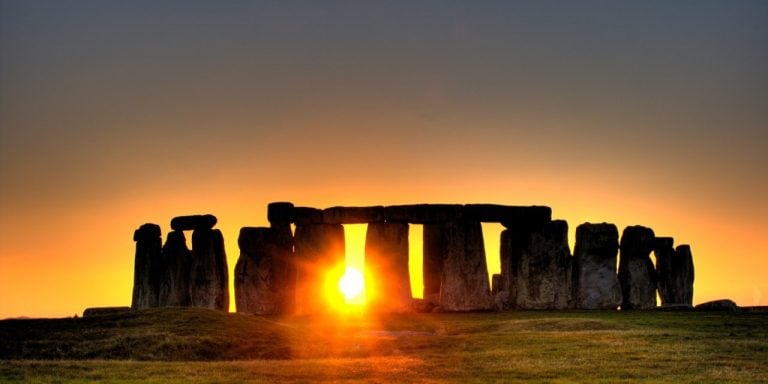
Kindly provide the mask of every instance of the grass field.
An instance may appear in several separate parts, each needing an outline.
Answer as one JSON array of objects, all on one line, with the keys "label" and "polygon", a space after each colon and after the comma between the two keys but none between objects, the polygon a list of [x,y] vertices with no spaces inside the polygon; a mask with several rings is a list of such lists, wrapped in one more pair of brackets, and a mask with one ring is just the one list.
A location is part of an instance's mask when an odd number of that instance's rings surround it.
[{"label": "grass field", "polygon": [[154,309],[136,313],[93,318],[46,320],[0,320],[0,382],[108,382],[205,383],[282,382],[593,382],[768,382],[768,312],[711,313],[623,312],[527,312],[393,315],[374,317],[354,315],[331,317],[265,318],[196,309]]}]

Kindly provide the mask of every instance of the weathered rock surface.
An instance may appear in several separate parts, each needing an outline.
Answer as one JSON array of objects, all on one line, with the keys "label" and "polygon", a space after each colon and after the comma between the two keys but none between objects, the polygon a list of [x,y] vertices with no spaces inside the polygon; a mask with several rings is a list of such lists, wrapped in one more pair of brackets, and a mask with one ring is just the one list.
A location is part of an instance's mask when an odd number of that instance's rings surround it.
[{"label": "weathered rock surface", "polygon": [[365,249],[365,268],[375,277],[375,281],[366,281],[366,287],[369,298],[368,307],[374,311],[385,312],[405,312],[410,310],[411,302],[411,289],[408,263],[409,251],[409,244],[408,240],[409,228],[408,223],[393,223],[371,222],[367,227]]},{"label": "weathered rock surface", "polygon": [[323,223],[334,224],[357,224],[383,222],[384,220],[384,206],[372,206],[370,207],[335,207],[327,208],[322,211],[323,219]]},{"label": "weathered rock surface", "polygon": [[728,299],[723,299],[702,303],[695,306],[695,310],[706,311],[715,311],[734,312],[740,310],[736,303],[732,300]]},{"label": "weathered rock surface", "polygon": [[463,311],[486,310],[491,309],[493,304],[490,291],[481,224],[477,222],[452,221],[445,224],[445,254],[443,260],[443,271],[440,295],[440,307],[446,311]]},{"label": "weathered rock surface", "polygon": [[446,204],[419,204],[417,205],[401,205],[384,207],[384,219],[388,222],[396,222],[420,224],[441,223],[459,220],[463,217],[464,205]]},{"label": "weathered rock surface", "polygon": [[652,309],[656,307],[656,284],[655,269],[650,257],[650,253],[655,247],[655,235],[652,229],[641,226],[630,226],[624,229],[621,239],[620,246],[619,279],[622,289],[622,310],[637,309]]},{"label": "weathered rock surface", "polygon": [[[567,239],[567,233],[568,227],[566,221],[559,220],[546,223],[539,228],[526,229],[519,232],[511,230],[502,231],[502,250],[506,253],[501,256],[508,259],[504,266],[508,270],[509,297],[511,307],[523,309],[568,309],[571,305],[571,277],[572,259]],[[505,279],[501,277],[503,285]]]},{"label": "weathered rock surface", "polygon": [[192,239],[192,262],[190,280],[190,292],[191,306],[228,311],[229,307],[228,274],[228,269],[222,233],[218,230],[204,229],[198,229],[193,232]]},{"label": "weathered rock surface", "polygon": [[497,293],[501,291],[502,286],[501,281],[501,274],[493,274],[491,277],[491,291],[492,295],[496,295]]},{"label": "weathered rock surface", "polygon": [[308,207],[295,207],[293,210],[293,216],[294,222],[297,226],[301,225],[322,224],[323,222],[323,214],[322,210],[314,208]]},{"label": "weathered rock surface", "polygon": [[327,272],[345,260],[345,242],[343,226],[338,224],[310,224],[296,226],[294,241],[296,267],[296,314],[313,314],[325,312],[328,308],[328,302],[324,292],[325,276]]},{"label": "weathered rock surface", "polygon": [[158,299],[158,306],[163,307],[190,306],[190,273],[192,262],[192,252],[187,248],[186,239],[182,231],[172,231],[168,233],[166,241],[162,249],[160,280],[160,291]]},{"label": "weathered rock surface", "polygon": [[136,247],[134,267],[134,279],[131,309],[136,310],[158,306],[158,301],[160,294],[160,284],[162,265],[162,246],[161,231],[159,225],[148,223],[139,227],[134,233],[134,240],[136,243]]},{"label": "weathered rock surface", "polygon": [[281,293],[284,288],[277,279],[277,260],[285,259],[286,255],[278,254],[282,250],[278,245],[275,231],[270,228],[254,228],[247,227],[241,228],[238,240],[240,255],[236,264],[234,284],[236,312],[263,315],[279,314],[283,310],[282,297]]},{"label": "weathered rock surface", "polygon": [[606,223],[598,224],[584,223],[577,227],[574,253],[573,284],[573,298],[575,307],[581,309],[617,309],[622,301],[622,292],[617,273],[617,257],[619,245],[618,231],[615,225]]},{"label": "weathered rock surface", "polygon": [[440,290],[443,272],[443,261],[446,253],[445,248],[447,244],[445,237],[445,225],[441,224],[425,224],[423,227],[423,266],[422,270],[423,278],[423,301],[428,305],[434,307],[439,306],[440,300]]},{"label": "weathered rock surface", "polygon": [[203,229],[212,229],[217,222],[217,218],[209,214],[204,215],[194,215],[174,217],[171,221],[171,228],[176,231]]},{"label": "weathered rock surface", "polygon": [[291,224],[294,220],[294,205],[289,202],[273,202],[268,204],[267,210],[267,214],[268,220],[271,224]]}]

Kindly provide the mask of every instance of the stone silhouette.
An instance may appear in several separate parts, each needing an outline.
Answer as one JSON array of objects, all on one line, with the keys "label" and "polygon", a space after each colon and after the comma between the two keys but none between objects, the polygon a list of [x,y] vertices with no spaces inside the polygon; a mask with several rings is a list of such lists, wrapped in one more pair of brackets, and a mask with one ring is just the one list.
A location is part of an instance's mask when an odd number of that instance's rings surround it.
[{"label": "stone silhouette", "polygon": [[682,304],[692,306],[694,276],[692,256],[689,245],[681,245],[673,249],[673,238],[657,238],[656,245],[654,252],[656,256],[656,269],[658,280],[658,289],[662,304],[667,306]]},{"label": "stone silhouette", "polygon": [[276,252],[277,257],[273,258],[274,267],[273,272],[273,280],[278,287],[279,305],[278,313],[285,314],[293,313],[295,305],[296,265],[293,249],[293,234],[291,228],[291,224],[294,219],[294,207],[292,203],[288,202],[277,202],[268,204],[268,219],[275,238]]},{"label": "stone silhouette", "polygon": [[622,310],[635,309],[651,309],[656,307],[656,282],[655,269],[650,257],[650,253],[655,247],[655,235],[652,229],[641,226],[628,226],[623,232],[620,243],[619,279],[622,289]]},{"label": "stone silhouette", "polygon": [[134,281],[131,310],[137,310],[144,309],[158,306],[158,301],[160,294],[160,290],[162,262],[161,257],[162,245],[161,230],[159,226],[155,224],[147,223],[139,227],[134,233],[134,240],[136,244],[134,271]]},{"label": "stone silhouette", "polygon": [[615,225],[606,223],[598,224],[583,223],[577,227],[574,254],[573,283],[573,298],[575,307],[581,309],[616,309],[622,303],[622,292],[617,273],[617,257],[619,245],[618,231]]},{"label": "stone silhouette", "polygon": [[508,260],[504,266],[508,271],[508,287],[510,306],[521,309],[568,309],[571,304],[571,258],[570,250],[567,240],[567,222],[560,220],[556,220],[544,224],[539,227],[533,226],[516,233],[511,230],[505,230],[502,234],[502,246],[505,253],[502,257]]},{"label": "stone silhouette", "polygon": [[209,214],[204,215],[193,215],[174,217],[171,221],[171,226],[172,230],[181,231],[185,230],[212,229],[217,222],[217,218]]},{"label": "stone silhouette", "polygon": [[384,312],[403,312],[409,310],[411,305],[411,288],[408,262],[409,250],[408,235],[410,226],[406,223],[393,223],[373,222],[368,225],[365,246],[365,264],[367,272],[376,277],[375,281],[367,282],[366,289],[371,301],[369,304],[373,310]]},{"label": "stone silhouette", "polygon": [[185,234],[181,231],[172,231],[168,233],[166,241],[162,249],[162,268],[160,272],[160,290],[158,300],[158,307],[177,306],[189,306],[191,302],[190,295],[190,274],[193,256],[191,251],[187,248]]},{"label": "stone silhouette", "polygon": [[464,311],[487,310],[492,307],[486,260],[483,241],[482,229],[479,222],[451,221],[445,224],[444,241],[443,270],[440,294],[440,307],[447,311]]},{"label": "stone silhouette", "polygon": [[255,228],[245,227],[240,230],[238,241],[240,252],[235,268],[234,286],[237,312],[264,315],[278,314],[282,312],[282,304],[283,296],[281,292],[283,288],[276,277],[277,261],[285,256],[279,254],[280,250],[275,231],[270,228]]},{"label": "stone silhouette", "polygon": [[218,229],[195,229],[192,236],[192,248],[193,258],[190,279],[190,298],[192,306],[228,311],[229,305],[228,276],[228,269],[222,234]]},{"label": "stone silhouette", "polygon": [[[242,227],[238,240],[240,255],[235,268],[235,300],[238,312],[264,315],[281,314],[314,314],[328,311],[328,294],[339,295],[329,273],[334,268],[343,269],[345,257],[344,224],[368,223],[366,238],[366,268],[374,278],[368,285],[373,295],[368,307],[373,311],[390,312],[413,310],[469,311],[494,309],[616,309],[650,309],[656,307],[655,292],[657,288],[666,308],[692,305],[694,271],[690,246],[682,245],[674,249],[672,238],[657,238],[651,229],[639,226],[626,227],[619,242],[617,228],[611,224],[582,224],[576,230],[576,246],[572,258],[567,239],[567,222],[558,220],[553,221],[551,208],[543,206],[509,206],[494,204],[427,204],[329,208],[295,207],[291,202],[275,202],[268,205],[269,228]],[[218,221],[214,215],[192,215],[172,218],[171,229],[163,246],[159,225],[144,224],[133,233],[136,245],[132,310],[161,306],[197,306],[227,311],[229,302],[227,264],[222,233],[214,227]],[[408,230],[410,224],[423,224],[423,301],[411,299],[408,263]],[[493,276],[493,283],[489,284],[481,223],[501,223],[505,228],[501,235],[500,261],[501,273]],[[192,230],[192,249],[188,249],[184,231]],[[620,251],[619,271],[616,275],[617,247]],[[655,268],[649,256],[652,250],[658,262]]]}]

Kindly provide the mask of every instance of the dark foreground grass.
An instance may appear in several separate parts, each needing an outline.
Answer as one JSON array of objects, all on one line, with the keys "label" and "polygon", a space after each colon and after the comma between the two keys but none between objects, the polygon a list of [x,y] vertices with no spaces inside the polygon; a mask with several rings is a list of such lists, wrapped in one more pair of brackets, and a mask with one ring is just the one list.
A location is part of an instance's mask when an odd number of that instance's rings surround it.
[{"label": "dark foreground grass", "polygon": [[196,309],[159,309],[100,318],[47,320],[0,320],[0,382],[79,382],[83,381],[183,383],[298,382],[332,381],[339,382],[599,382],[768,382],[768,312],[716,313],[612,312],[528,312],[396,315],[375,317],[359,316],[273,319]]}]

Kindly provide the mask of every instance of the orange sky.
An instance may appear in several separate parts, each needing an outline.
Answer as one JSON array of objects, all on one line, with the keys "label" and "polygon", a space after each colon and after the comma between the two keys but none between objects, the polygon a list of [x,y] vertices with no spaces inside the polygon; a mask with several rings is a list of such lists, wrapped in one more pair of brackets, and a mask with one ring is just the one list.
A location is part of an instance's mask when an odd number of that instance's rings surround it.
[{"label": "orange sky", "polygon": [[[549,205],[554,217],[569,221],[571,243],[578,223],[610,221],[620,228],[641,223],[692,247],[696,269],[694,302],[730,297],[742,305],[768,305],[768,218],[768,23],[768,5],[762,2],[671,4],[572,4],[487,2],[480,5],[396,2],[384,4],[308,3],[300,5],[101,2],[1,1],[0,7],[0,293],[0,316],[70,316],[89,306],[130,305],[134,247],[132,231],[144,222],[159,223],[166,235],[172,216],[197,213],[215,213],[225,238],[230,268],[238,256],[236,237],[241,226],[266,225],[266,204],[276,200],[308,206],[485,202],[514,205]],[[487,236],[499,229],[486,227]]]}]

